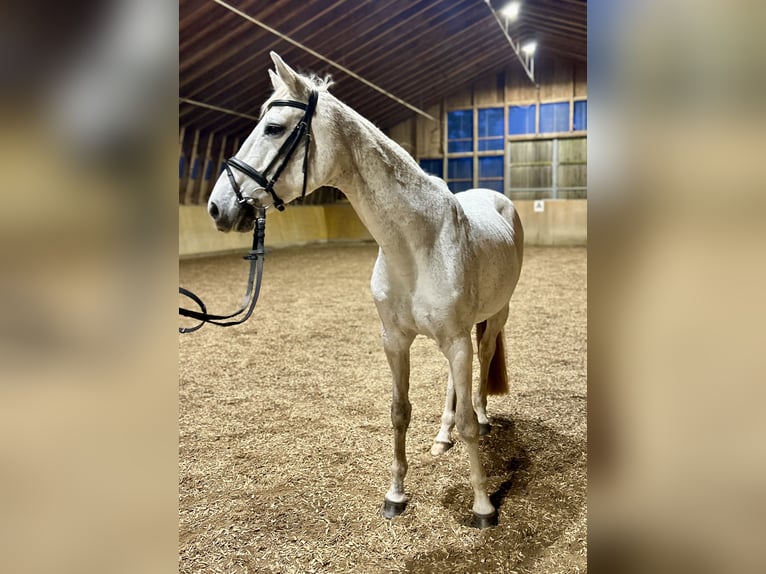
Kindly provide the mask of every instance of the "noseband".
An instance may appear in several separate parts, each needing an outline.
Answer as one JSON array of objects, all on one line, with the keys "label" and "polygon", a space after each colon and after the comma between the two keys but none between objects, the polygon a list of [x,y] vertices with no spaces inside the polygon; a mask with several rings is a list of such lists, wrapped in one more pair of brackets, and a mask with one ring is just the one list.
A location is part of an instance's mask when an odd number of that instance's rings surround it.
[{"label": "noseband", "polygon": [[[311,124],[318,98],[318,91],[312,91],[307,103],[290,100],[275,100],[269,103],[267,110],[273,107],[286,106],[305,110],[303,117],[282,145],[272,160],[261,173],[236,157],[229,158],[224,165],[229,181],[240,204],[247,204],[252,199],[243,195],[231,169],[234,168],[243,173],[255,181],[267,192],[271,195],[275,208],[280,211],[284,211],[284,202],[279,198],[274,190],[274,186],[300,143],[305,135],[305,151],[303,165],[303,183],[301,199],[306,196],[307,172],[311,135],[310,137]],[[282,156],[283,160],[275,169],[275,164]],[[274,169],[273,175],[268,175]]]},{"label": "noseband", "polygon": [[[244,258],[251,262],[246,293],[241,307],[233,313],[226,315],[209,314],[203,301],[189,290],[179,287],[179,293],[192,300],[199,307],[199,311],[179,307],[179,315],[200,321],[192,327],[179,327],[179,333],[189,333],[197,330],[207,323],[225,327],[242,324],[251,316],[259,296],[263,267],[265,231],[265,208],[251,205],[252,198],[244,196],[234,176],[232,168],[236,169],[257,182],[272,197],[274,206],[280,211],[285,210],[284,202],[278,197],[273,188],[301,141],[305,136],[305,152],[303,166],[303,185],[301,199],[306,193],[311,124],[319,94],[312,90],[307,103],[290,100],[273,100],[266,109],[277,106],[288,106],[304,110],[304,115],[266,168],[261,173],[235,157],[228,159],[225,164],[228,179],[240,205],[255,210],[255,220],[252,250]],[[269,179],[269,174],[281,156],[283,159]]]}]

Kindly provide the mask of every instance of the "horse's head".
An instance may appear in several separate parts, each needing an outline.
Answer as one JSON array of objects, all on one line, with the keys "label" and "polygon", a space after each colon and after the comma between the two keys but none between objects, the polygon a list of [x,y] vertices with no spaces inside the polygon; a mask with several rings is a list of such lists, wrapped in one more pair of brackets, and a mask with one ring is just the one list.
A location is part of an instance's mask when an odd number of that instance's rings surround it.
[{"label": "horse's head", "polygon": [[[208,211],[220,231],[247,231],[253,228],[254,214],[253,206],[281,207],[280,202],[288,203],[302,195],[304,191],[309,193],[326,182],[328,177],[328,162],[319,161],[318,157],[328,157],[328,150],[319,134],[327,132],[321,112],[328,105],[327,81],[320,81],[300,75],[286,64],[275,52],[270,52],[276,71],[268,70],[275,92],[263,105],[260,120],[215,184],[208,203]],[[310,141],[305,131],[300,132],[298,127],[302,122],[310,124]],[[317,93],[316,108],[310,103],[312,92]],[[307,149],[309,154],[305,177],[303,168]],[[271,186],[276,174],[277,179]]]}]

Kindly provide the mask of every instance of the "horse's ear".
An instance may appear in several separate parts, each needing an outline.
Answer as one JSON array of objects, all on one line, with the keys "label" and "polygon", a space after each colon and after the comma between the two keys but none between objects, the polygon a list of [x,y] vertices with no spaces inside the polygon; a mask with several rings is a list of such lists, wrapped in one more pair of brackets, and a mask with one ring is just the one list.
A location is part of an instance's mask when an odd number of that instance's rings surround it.
[{"label": "horse's ear", "polygon": [[268,71],[274,90],[276,91],[279,87],[284,85],[284,83],[281,79],[278,74],[273,71],[274,70],[269,69]]},{"label": "horse's ear", "polygon": [[303,91],[304,85],[299,76],[291,67],[286,64],[276,52],[272,51],[269,53],[275,66],[276,74],[293,93],[299,93]]}]

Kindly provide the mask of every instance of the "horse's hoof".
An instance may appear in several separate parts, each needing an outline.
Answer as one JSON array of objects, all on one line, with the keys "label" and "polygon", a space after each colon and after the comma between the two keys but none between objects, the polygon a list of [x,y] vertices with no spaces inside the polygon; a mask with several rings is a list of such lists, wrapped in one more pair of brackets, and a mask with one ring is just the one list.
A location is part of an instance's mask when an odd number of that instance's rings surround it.
[{"label": "horse's hoof", "polygon": [[397,502],[393,502],[388,500],[384,498],[384,504],[381,512],[384,518],[390,520],[395,517],[403,513],[406,507],[407,501]]},{"label": "horse's hoof", "polygon": [[436,441],[431,448],[431,453],[434,457],[439,456],[445,453],[453,447],[453,443],[440,442]]},{"label": "horse's hoof", "polygon": [[496,510],[490,514],[484,515],[476,513],[473,513],[473,517],[472,526],[479,529],[483,529],[492,527],[497,526],[498,522],[498,514]]},{"label": "horse's hoof", "polygon": [[483,436],[487,435],[491,433],[491,425],[488,423],[480,423],[479,426],[479,436]]}]

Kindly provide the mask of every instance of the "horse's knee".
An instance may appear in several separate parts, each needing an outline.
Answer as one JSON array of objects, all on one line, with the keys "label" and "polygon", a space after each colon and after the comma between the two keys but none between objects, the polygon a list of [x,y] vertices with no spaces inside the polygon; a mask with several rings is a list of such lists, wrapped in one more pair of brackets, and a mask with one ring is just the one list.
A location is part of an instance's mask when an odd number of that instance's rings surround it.
[{"label": "horse's knee", "polygon": [[396,354],[404,352],[407,352],[411,345],[414,337],[397,329],[393,328],[388,329],[383,325],[381,325],[381,338],[383,346],[385,352],[391,354]]},{"label": "horse's knee", "polygon": [[391,407],[391,418],[393,426],[396,428],[408,427],[411,415],[411,405],[409,401],[393,401]]}]

